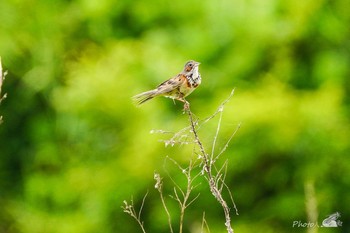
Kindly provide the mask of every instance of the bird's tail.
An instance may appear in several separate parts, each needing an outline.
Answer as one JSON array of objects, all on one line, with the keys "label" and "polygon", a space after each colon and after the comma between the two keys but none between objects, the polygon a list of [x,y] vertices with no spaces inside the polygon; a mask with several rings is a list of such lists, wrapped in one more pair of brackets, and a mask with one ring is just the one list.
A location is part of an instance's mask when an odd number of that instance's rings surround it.
[{"label": "bird's tail", "polygon": [[139,94],[132,97],[133,102],[137,105],[140,105],[153,98],[156,96],[157,96],[157,90],[149,90],[151,91],[147,91]]}]

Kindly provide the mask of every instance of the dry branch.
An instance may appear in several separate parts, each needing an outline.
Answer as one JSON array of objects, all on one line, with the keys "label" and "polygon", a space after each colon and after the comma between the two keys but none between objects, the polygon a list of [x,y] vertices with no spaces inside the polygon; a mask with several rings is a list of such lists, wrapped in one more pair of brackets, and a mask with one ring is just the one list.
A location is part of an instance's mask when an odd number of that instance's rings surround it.
[{"label": "dry branch", "polygon": [[[240,127],[240,123],[236,128],[227,141],[222,149],[217,152],[215,150],[220,130],[225,105],[235,93],[233,89],[228,98],[220,104],[216,111],[210,116],[201,122],[191,111],[189,103],[185,100],[184,111],[188,116],[190,124],[177,132],[173,132],[164,130],[151,130],[151,133],[157,133],[171,135],[170,139],[164,140],[165,146],[178,144],[179,145],[194,144],[194,154],[198,157],[189,159],[189,165],[186,167],[181,166],[176,160],[166,156],[165,162],[169,159],[185,177],[187,182],[186,187],[181,187],[165,169],[170,179],[174,183],[173,194],[169,196],[174,199],[179,204],[180,212],[179,233],[183,233],[183,227],[185,212],[186,208],[194,202],[198,198],[199,194],[192,197],[191,192],[198,186],[193,183],[199,176],[204,176],[209,185],[210,192],[220,204],[223,210],[225,218],[225,225],[228,233],[234,233],[231,223],[230,208],[222,194],[225,189],[228,193],[236,214],[238,215],[238,211],[229,188],[225,181],[228,165],[228,159],[218,168],[216,163],[220,157],[226,150],[230,142]],[[219,118],[210,154],[208,154],[198,134],[198,130],[206,123],[212,119],[219,114]],[[173,233],[171,214],[167,207],[163,193],[163,180],[159,173],[155,172],[153,177],[156,181],[155,188],[158,190],[163,207],[168,218],[168,222],[170,233]],[[135,210],[132,201],[130,206],[125,200],[124,212],[129,213],[138,223],[144,233],[143,223],[140,218],[145,197],[138,215]],[[205,214],[203,214],[202,225],[202,233],[205,225],[209,233],[209,228],[205,219]]]},{"label": "dry branch", "polygon": [[[5,77],[7,73],[6,71],[4,72],[3,72],[1,60],[1,56],[0,59],[0,105],[3,99],[4,100],[6,97],[6,92],[3,96],[1,93],[2,86],[3,82],[5,79]],[[0,114],[0,125],[2,122],[2,117]]]},{"label": "dry branch", "polygon": [[142,230],[143,233],[147,233],[146,232],[143,225],[144,225],[142,220],[141,222],[141,214],[145,201],[146,198],[148,194],[148,191],[143,198],[141,206],[138,213],[137,212],[135,209],[133,201],[133,198],[131,198],[131,204],[127,204],[129,203],[125,200],[124,201],[124,206],[122,206],[122,210],[123,209],[125,213],[129,214],[132,218],[134,218],[139,225]]},{"label": "dry branch", "polygon": [[[203,170],[206,175],[210,190],[212,194],[220,204],[223,209],[225,217],[225,225],[228,233],[233,233],[234,231],[231,225],[230,208],[225,200],[222,195],[222,188],[224,185],[227,189],[227,186],[222,178],[223,174],[219,171],[214,174],[212,169],[215,162],[226,149],[229,143],[237,131],[239,127],[235,130],[224,147],[214,159],[215,146],[221,124],[222,114],[225,105],[233,95],[234,91],[233,89],[230,96],[220,105],[215,113],[204,121],[204,123],[215,117],[220,112],[220,116],[215,136],[214,138],[212,151],[211,156],[207,153],[203,144],[199,137],[197,132],[198,124],[198,120],[194,120],[194,116],[190,109],[190,105],[186,100],[185,105],[185,109],[190,121],[191,131],[193,134],[195,143],[198,145],[200,152],[200,157],[202,161],[203,166]],[[238,211],[233,201],[232,195],[229,190],[228,190],[235,209],[238,215]],[[223,183],[219,189],[219,182]]]}]

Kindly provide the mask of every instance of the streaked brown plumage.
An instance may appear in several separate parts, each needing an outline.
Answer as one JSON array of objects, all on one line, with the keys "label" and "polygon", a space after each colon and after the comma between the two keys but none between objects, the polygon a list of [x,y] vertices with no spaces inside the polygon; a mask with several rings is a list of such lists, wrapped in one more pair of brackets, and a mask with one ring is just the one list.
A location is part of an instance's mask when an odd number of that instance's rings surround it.
[{"label": "streaked brown plumage", "polygon": [[192,93],[192,91],[196,89],[201,83],[201,77],[198,71],[198,67],[200,63],[193,60],[189,60],[185,65],[183,71],[174,77],[170,79],[165,81],[157,86],[157,88],[149,91],[144,92],[134,96],[133,99],[136,104],[139,105],[157,96],[163,96],[185,102],[185,97]]}]

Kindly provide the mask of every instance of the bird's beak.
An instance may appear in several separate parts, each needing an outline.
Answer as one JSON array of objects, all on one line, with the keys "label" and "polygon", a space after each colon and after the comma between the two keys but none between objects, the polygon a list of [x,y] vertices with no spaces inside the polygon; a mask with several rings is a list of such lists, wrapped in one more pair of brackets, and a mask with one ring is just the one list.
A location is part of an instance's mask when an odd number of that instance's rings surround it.
[{"label": "bird's beak", "polygon": [[202,63],[199,62],[196,62],[195,65],[198,66]]}]

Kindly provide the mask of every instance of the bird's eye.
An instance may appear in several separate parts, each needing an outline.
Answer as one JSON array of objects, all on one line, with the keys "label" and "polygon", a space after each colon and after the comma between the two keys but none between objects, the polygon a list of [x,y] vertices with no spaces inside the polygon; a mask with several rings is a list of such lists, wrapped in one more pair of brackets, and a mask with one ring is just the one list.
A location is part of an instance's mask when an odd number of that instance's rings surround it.
[{"label": "bird's eye", "polygon": [[192,67],[194,65],[191,63],[190,62],[189,67]]}]

